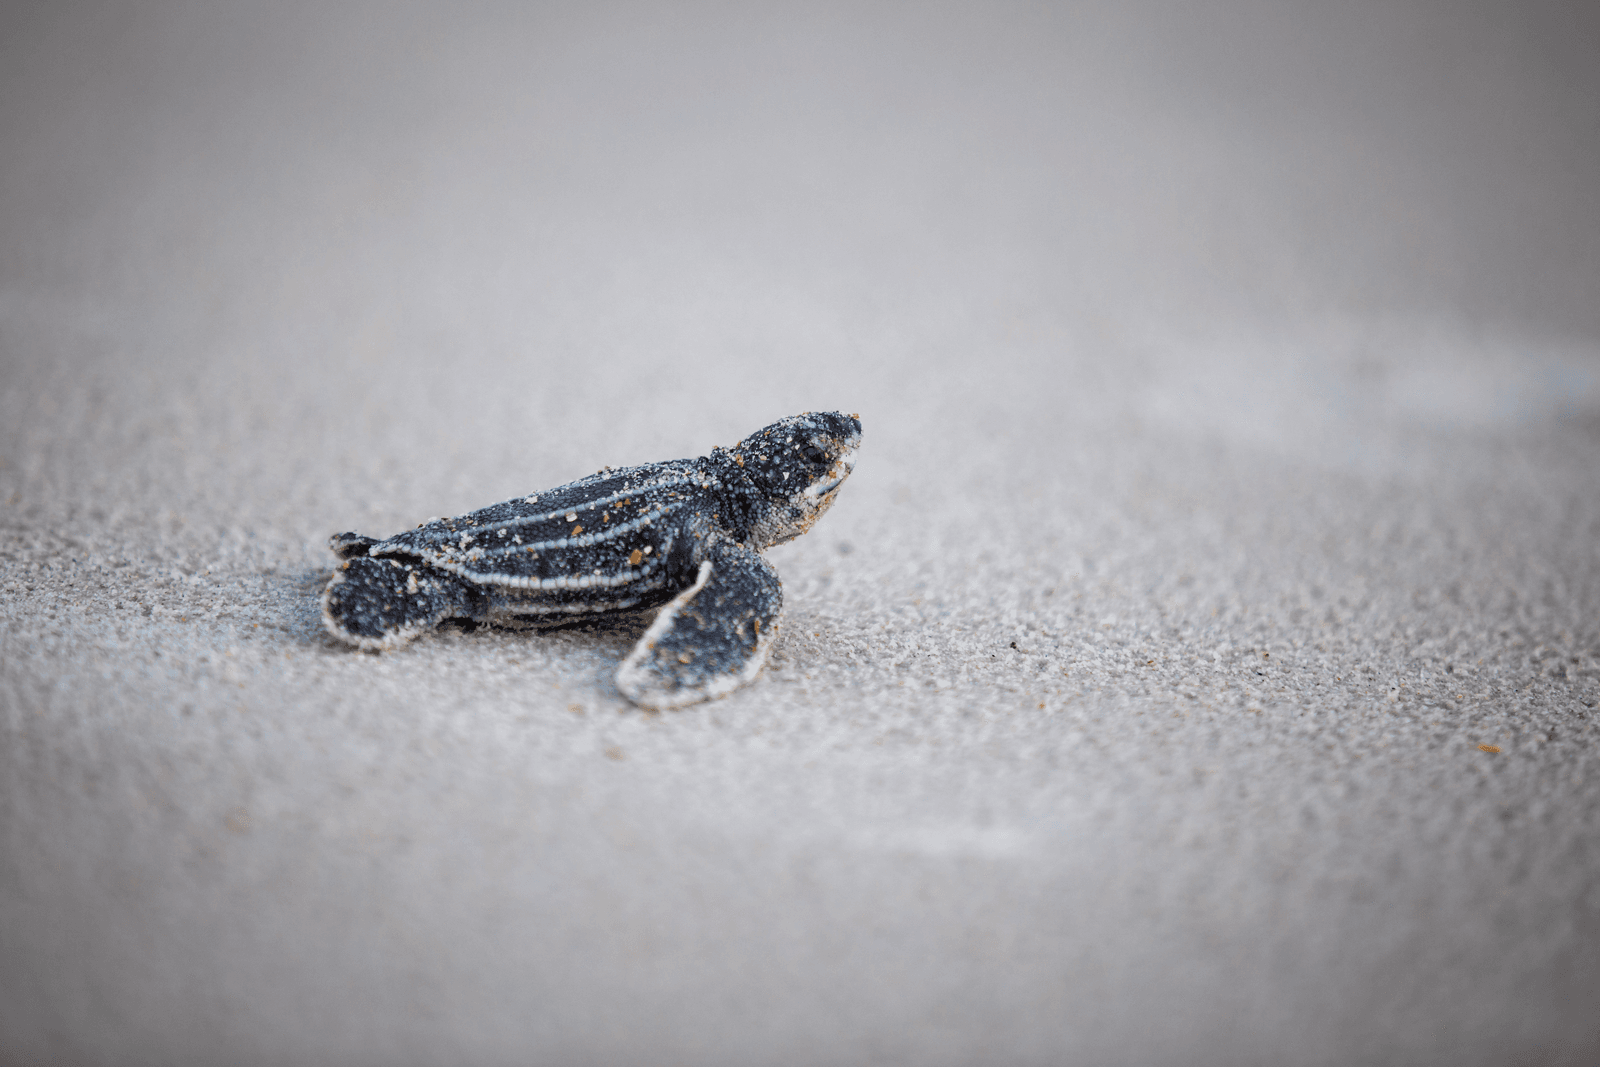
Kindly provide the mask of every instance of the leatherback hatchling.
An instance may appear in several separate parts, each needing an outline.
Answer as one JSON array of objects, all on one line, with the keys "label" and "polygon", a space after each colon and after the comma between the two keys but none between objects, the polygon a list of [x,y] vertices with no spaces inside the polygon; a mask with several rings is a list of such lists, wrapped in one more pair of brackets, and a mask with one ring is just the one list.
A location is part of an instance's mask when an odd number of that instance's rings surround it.
[{"label": "leatherback hatchling", "polygon": [[728,449],[716,448],[708,456],[602,471],[566,485],[448,519],[435,519],[383,541],[344,532],[331,538],[332,549],[343,559],[321,599],[325,625],[336,638],[368,650],[395,648],[452,618],[533,629],[622,621],[659,608],[654,620],[616,672],[616,683],[625,697],[648,709],[677,707],[727,694],[757,676],[777,634],[782,601],[781,581],[759,551],[801,535],[830,507],[853,467],[862,429],[858,415],[805,413],[775,422]]}]

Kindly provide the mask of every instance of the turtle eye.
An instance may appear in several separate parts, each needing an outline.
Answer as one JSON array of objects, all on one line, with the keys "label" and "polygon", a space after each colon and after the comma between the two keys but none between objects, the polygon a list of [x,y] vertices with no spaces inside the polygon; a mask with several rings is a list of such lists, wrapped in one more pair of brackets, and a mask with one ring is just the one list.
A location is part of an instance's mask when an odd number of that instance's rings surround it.
[{"label": "turtle eye", "polygon": [[801,450],[801,456],[810,464],[821,466],[829,465],[830,461],[826,451],[814,444],[805,444]]}]

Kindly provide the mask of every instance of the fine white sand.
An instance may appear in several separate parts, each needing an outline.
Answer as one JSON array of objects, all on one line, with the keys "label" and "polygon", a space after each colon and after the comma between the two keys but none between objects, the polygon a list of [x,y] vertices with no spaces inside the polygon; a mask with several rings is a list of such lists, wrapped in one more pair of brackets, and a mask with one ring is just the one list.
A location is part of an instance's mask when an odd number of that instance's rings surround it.
[{"label": "fine white sand", "polygon": [[[1591,1064],[1600,1059],[1600,174],[1592,29],[1505,8],[1227,6],[1210,14],[1149,2],[1093,8],[544,8],[12,6],[0,23],[0,1062],[36,1064]],[[337,647],[317,617],[334,531],[386,534],[613,466],[697,454],[806,408],[861,412],[865,444],[838,504],[810,535],[770,554],[785,580],[785,629],[762,679],[726,701],[650,716],[621,700],[610,679],[633,634],[440,633],[381,656]]]}]

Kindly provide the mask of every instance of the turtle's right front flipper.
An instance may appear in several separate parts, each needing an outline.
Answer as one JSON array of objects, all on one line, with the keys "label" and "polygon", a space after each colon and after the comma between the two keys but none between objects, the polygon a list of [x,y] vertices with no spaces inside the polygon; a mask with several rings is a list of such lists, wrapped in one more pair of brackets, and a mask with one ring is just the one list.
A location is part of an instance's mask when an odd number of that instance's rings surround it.
[{"label": "turtle's right front flipper", "polygon": [[379,557],[357,556],[345,560],[335,571],[322,597],[323,621],[330,633],[344,642],[369,650],[395,648],[436,627],[444,618],[477,616],[474,592],[457,579],[419,563]]},{"label": "turtle's right front flipper", "polygon": [[754,680],[764,664],[776,635],[783,602],[780,578],[754,548],[725,539],[714,539],[708,547],[694,583],[667,604],[617,671],[616,682],[623,695],[638,705],[651,710],[674,708],[725,695]]}]

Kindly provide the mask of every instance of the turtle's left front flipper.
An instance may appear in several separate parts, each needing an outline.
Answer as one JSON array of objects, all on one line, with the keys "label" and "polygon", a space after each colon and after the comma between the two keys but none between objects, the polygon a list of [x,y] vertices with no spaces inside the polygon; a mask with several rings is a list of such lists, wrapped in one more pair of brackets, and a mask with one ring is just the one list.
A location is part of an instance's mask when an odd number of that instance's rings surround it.
[{"label": "turtle's left front flipper", "polygon": [[727,539],[714,540],[700,565],[696,581],[666,605],[616,673],[619,690],[634,703],[651,710],[674,708],[725,695],[754,680],[763,666],[777,633],[783,593],[778,575],[754,549]]}]

